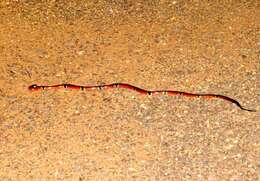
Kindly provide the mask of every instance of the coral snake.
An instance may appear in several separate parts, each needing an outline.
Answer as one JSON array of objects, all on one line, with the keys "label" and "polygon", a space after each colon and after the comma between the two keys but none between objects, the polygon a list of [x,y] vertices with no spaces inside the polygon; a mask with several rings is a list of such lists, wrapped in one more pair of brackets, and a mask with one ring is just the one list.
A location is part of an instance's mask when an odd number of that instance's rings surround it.
[{"label": "coral snake", "polygon": [[156,95],[160,94],[167,95],[171,96],[178,95],[189,97],[194,97],[213,98],[217,98],[225,100],[230,102],[234,104],[240,108],[242,110],[253,112],[256,112],[256,110],[247,109],[241,106],[241,104],[236,100],[226,96],[217,94],[203,94],[184,92],[180,91],[168,90],[148,90],[144,89],[125,83],[112,83],[112,84],[92,85],[85,86],[69,84],[65,84],[47,85],[41,85],[33,84],[27,88],[31,91],[36,91],[48,89],[57,89],[61,88],[79,90],[83,90],[81,91],[88,90],[94,90],[98,89],[99,90],[104,89],[117,88],[121,88],[135,91],[141,94],[146,95]]}]

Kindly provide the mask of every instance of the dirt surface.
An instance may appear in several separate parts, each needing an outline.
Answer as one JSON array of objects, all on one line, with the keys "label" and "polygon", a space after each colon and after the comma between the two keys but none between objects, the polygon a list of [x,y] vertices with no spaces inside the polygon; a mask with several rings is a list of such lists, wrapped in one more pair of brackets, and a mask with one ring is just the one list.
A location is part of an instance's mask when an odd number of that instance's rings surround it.
[{"label": "dirt surface", "polygon": [[[260,151],[259,140],[259,107],[260,96],[259,92],[260,24],[260,10],[259,1],[187,1],[157,0],[80,1],[36,0],[4,1],[0,1],[0,162],[0,180],[188,180],[258,180]],[[34,83],[41,84],[71,83],[83,85],[107,83],[123,82],[149,89],[170,89],[190,92],[223,94],[234,98],[247,108],[257,109],[257,113],[243,111],[231,103],[216,99],[207,100],[186,98],[181,96],[144,96],[132,91],[117,89],[86,92],[64,90],[32,92],[28,91],[28,86]]]}]

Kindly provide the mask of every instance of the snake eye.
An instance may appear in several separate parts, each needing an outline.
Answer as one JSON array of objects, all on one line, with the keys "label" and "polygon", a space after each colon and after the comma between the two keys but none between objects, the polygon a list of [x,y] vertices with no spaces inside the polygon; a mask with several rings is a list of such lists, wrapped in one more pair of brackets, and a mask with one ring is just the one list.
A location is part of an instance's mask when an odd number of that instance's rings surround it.
[{"label": "snake eye", "polygon": [[34,84],[30,86],[29,85],[29,90],[33,90],[37,88],[37,86],[38,85]]}]

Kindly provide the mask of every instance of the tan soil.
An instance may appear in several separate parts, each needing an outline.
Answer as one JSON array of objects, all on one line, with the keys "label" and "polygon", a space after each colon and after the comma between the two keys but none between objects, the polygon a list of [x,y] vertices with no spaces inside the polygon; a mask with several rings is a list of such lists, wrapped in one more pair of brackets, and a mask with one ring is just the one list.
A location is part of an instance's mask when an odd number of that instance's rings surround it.
[{"label": "tan soil", "polygon": [[[257,180],[259,176],[259,159],[260,155],[259,136],[259,106],[260,10],[259,1],[187,1],[157,0],[79,1],[4,1],[0,1],[0,163],[0,180],[223,180]],[[28,92],[27,87],[34,83],[41,84],[72,83],[86,85],[86,84],[125,82],[149,89],[170,89],[194,92],[223,94],[239,100],[244,107],[257,109],[256,113],[244,112],[231,103],[219,100],[191,99],[179,96],[175,97],[160,96],[152,97],[139,95],[135,92],[121,90],[84,92],[60,90],[56,91]]]}]

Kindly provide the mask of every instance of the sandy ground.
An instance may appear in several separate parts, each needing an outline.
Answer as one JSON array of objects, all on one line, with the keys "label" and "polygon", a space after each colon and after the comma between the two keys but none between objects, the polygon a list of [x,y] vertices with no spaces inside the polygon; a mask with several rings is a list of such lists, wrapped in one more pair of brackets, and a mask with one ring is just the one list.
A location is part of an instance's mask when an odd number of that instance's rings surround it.
[{"label": "sandy ground", "polygon": [[[143,1],[139,0],[97,1],[60,1],[50,0],[44,3],[39,0],[29,1],[2,1],[0,3],[0,162],[0,180],[166,180],[257,180],[260,172],[259,120],[260,100],[259,88],[260,26],[260,10],[259,1],[183,1],[153,0]],[[231,103],[216,99],[210,100],[163,96],[145,96],[129,91],[120,89],[85,92],[62,90],[53,91],[29,92],[27,88],[33,83],[42,84],[70,83],[86,85],[114,82],[124,82],[149,89],[171,89],[190,92],[223,94],[239,100],[243,106],[258,110],[254,113],[243,111]]]}]

